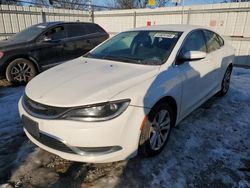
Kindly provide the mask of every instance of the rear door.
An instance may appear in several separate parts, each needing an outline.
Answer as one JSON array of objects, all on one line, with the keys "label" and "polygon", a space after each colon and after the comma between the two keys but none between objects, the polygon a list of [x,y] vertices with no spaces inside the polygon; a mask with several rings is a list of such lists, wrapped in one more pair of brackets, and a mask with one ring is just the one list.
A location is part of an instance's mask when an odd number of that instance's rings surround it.
[{"label": "rear door", "polygon": [[66,30],[67,32],[67,39],[64,45],[64,49],[63,53],[64,55],[67,59],[71,59],[76,58],[86,53],[108,38],[108,34],[101,28],[97,25],[92,23],[74,23],[70,24],[67,24]]},{"label": "rear door", "polygon": [[208,57],[210,57],[210,58],[213,63],[215,68],[214,76],[214,80],[219,86],[221,83],[221,78],[224,73],[221,72],[221,69],[223,61],[227,61],[227,60],[223,58],[226,58],[226,53],[225,55],[222,49],[224,46],[224,41],[215,33],[211,31],[207,30],[203,30],[206,40]]},{"label": "rear door", "polygon": [[86,36],[87,32],[85,28],[82,24],[73,23],[71,24],[66,24],[67,36],[67,40],[65,41],[63,54],[66,59],[71,59],[76,58],[86,53],[90,47],[89,47],[90,45],[87,40],[85,36]]},{"label": "rear door", "polygon": [[89,50],[93,49],[95,47],[108,38],[109,38],[109,34],[102,28],[98,25],[93,23],[87,23],[83,26],[85,26],[87,31],[87,36],[89,39],[90,44],[90,48]]},{"label": "rear door", "polygon": [[[186,61],[179,65],[178,68],[181,74],[182,78],[182,89],[183,87],[182,96],[181,114],[184,116],[188,114],[205,100],[209,96],[213,89],[214,85],[213,78],[214,64],[211,60],[211,57],[207,56],[205,58],[200,60]],[[195,30],[189,34],[185,40],[180,52],[184,54],[185,52],[190,51],[198,51],[207,52],[207,49],[203,32],[200,30]]]}]

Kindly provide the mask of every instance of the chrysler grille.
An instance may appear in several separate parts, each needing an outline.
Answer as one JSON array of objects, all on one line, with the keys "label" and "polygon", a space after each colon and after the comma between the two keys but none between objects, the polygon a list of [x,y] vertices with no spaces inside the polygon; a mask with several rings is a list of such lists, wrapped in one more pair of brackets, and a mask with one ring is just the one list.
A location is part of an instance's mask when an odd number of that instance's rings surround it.
[{"label": "chrysler grille", "polygon": [[54,107],[46,105],[41,104],[34,101],[29,98],[25,95],[24,94],[23,101],[23,106],[26,111],[31,115],[35,117],[42,118],[55,118],[59,116],[64,113],[64,112],[68,110],[68,108],[56,107]]}]

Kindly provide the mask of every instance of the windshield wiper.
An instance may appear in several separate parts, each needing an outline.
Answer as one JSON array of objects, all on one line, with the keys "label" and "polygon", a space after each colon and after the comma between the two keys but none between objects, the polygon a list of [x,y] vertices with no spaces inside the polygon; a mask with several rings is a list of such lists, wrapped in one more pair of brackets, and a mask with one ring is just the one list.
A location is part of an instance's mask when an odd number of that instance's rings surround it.
[{"label": "windshield wiper", "polygon": [[104,56],[100,58],[105,59],[119,61],[123,61],[128,62],[139,63],[140,61],[136,59],[124,57],[120,57],[110,56]]},{"label": "windshield wiper", "polygon": [[88,58],[102,59],[102,56],[100,56],[93,54],[89,52],[86,54],[82,56]]},{"label": "windshield wiper", "polygon": [[141,64],[150,65],[161,65],[162,63],[162,61],[161,60],[151,59],[147,59],[143,60],[140,62]]},{"label": "windshield wiper", "polygon": [[87,54],[83,56],[89,58],[104,59],[117,61],[133,63],[137,64],[154,65],[161,65],[162,63],[162,61],[157,59],[148,59],[142,60],[133,58],[123,57],[114,56],[104,55],[104,56],[88,53]]}]

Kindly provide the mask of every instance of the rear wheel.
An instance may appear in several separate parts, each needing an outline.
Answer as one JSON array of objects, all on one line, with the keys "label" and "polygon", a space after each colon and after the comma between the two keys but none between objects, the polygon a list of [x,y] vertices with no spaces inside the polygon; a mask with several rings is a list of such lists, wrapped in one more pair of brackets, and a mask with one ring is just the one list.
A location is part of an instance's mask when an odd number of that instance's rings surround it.
[{"label": "rear wheel", "polygon": [[141,133],[139,147],[139,155],[144,156],[152,156],[156,155],[162,151],[167,142],[172,128],[174,124],[173,113],[172,108],[166,103],[161,103],[163,104],[159,104],[152,109],[148,116],[148,118],[144,125],[144,126]]},{"label": "rear wheel", "polygon": [[215,95],[220,96],[225,96],[229,89],[230,85],[230,81],[232,70],[232,68],[230,67],[228,67],[224,75],[221,85],[221,90]]},{"label": "rear wheel", "polygon": [[6,70],[6,77],[8,81],[14,84],[25,84],[29,81],[34,77],[36,76],[37,72],[35,65],[30,61],[26,59],[22,58],[17,58],[19,59],[16,59],[9,64]]}]

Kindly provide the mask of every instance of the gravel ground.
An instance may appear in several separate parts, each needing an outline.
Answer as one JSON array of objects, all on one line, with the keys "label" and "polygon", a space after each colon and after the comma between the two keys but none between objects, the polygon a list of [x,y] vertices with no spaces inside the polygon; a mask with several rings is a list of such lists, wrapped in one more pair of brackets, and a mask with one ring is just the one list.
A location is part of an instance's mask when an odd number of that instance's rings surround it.
[{"label": "gravel ground", "polygon": [[[250,69],[235,68],[233,73],[230,91],[225,97],[221,98],[214,97],[197,109],[178,125],[173,131],[169,141],[162,153],[154,158],[148,158],[142,159],[137,157],[130,160],[113,163],[103,164],[99,164],[79,163],[67,161],[36,147],[32,144],[28,142],[22,131],[20,122],[18,117],[16,104],[23,91],[23,87],[15,88],[4,88],[0,89],[0,117],[4,117],[0,122],[0,135],[9,134],[7,139],[0,137],[0,172],[3,184],[1,187],[70,187],[148,187],[199,187],[203,188],[210,187],[216,188],[227,187],[235,187],[246,188],[250,187],[250,102]],[[7,163],[12,165],[5,166],[4,170],[2,166]]]},{"label": "gravel ground", "polygon": [[0,80],[0,87],[7,87],[12,85],[7,81],[8,80],[3,79],[4,80]]}]

